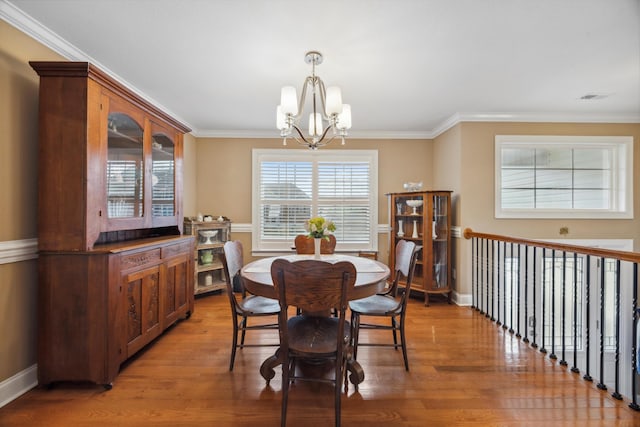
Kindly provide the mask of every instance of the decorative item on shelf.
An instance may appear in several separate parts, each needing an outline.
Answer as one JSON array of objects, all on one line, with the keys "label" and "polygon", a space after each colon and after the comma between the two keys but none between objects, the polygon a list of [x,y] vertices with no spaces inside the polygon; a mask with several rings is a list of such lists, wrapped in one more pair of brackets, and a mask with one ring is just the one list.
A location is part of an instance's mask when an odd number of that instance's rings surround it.
[{"label": "decorative item on shelf", "polygon": [[414,220],[413,223],[413,229],[412,238],[419,238],[417,220]]},{"label": "decorative item on shelf", "polygon": [[[315,67],[323,62],[323,57],[321,53],[316,51],[308,51],[305,56],[305,62],[312,65],[312,74],[305,79],[301,96],[298,102],[295,86],[284,86],[281,91],[281,103],[277,107],[277,113],[276,124],[285,145],[288,137],[292,137],[301,145],[305,145],[309,148],[314,150],[331,142],[336,136],[340,136],[343,146],[347,135],[347,130],[351,128],[351,108],[349,104],[343,104],[340,88],[334,86],[325,88],[324,82],[315,73]],[[308,87],[310,85],[312,101],[312,111],[309,117],[309,131],[307,137],[299,127]],[[318,112],[317,108],[318,99],[321,108]],[[328,123],[325,129],[323,122]],[[331,135],[327,135],[331,130]]]},{"label": "decorative item on shelf", "polygon": [[213,260],[213,251],[211,250],[203,250],[200,255],[200,260],[202,265],[205,265],[212,264]]},{"label": "decorative item on shelf", "polygon": [[203,220],[203,215],[200,213],[198,213],[196,219],[198,221],[202,222]]},{"label": "decorative item on shelf", "polygon": [[211,273],[207,273],[204,278],[205,287],[206,286],[211,286],[213,283],[213,277]]},{"label": "decorative item on shelf", "polygon": [[217,230],[200,230],[199,233],[201,236],[205,238],[205,240],[201,243],[204,244],[213,244],[212,238],[216,237],[219,231],[219,230],[215,229]]},{"label": "decorative item on shelf", "polygon": [[225,220],[223,216],[221,214],[217,219],[218,222],[223,222]]},{"label": "decorative item on shelf", "polygon": [[435,219],[432,223],[432,239],[437,239],[436,227],[436,223]]},{"label": "decorative item on shelf", "polygon": [[325,239],[329,240],[328,235],[336,230],[335,224],[330,220],[325,220],[325,218],[318,216],[320,217],[314,217],[306,221],[304,226],[310,237],[314,237],[314,252],[315,258],[320,258],[320,249],[321,239],[325,238]]},{"label": "decorative item on shelf", "polygon": [[417,211],[417,208],[421,206],[422,206],[423,202],[421,199],[412,199],[406,201],[407,205],[413,208],[412,216],[413,215],[419,215]]},{"label": "decorative item on shelf", "polygon": [[398,231],[397,236],[399,237],[403,237],[404,235],[403,220],[398,220]]},{"label": "decorative item on shelf", "polygon": [[205,222],[209,222],[213,221],[213,217],[210,215],[206,215],[203,217],[203,221]]},{"label": "decorative item on shelf", "polygon": [[414,192],[420,191],[422,188],[423,184],[421,180],[420,182],[407,182],[403,184],[403,188],[407,191]]},{"label": "decorative item on shelf", "polygon": [[402,203],[400,202],[398,202],[396,206],[397,206],[397,215],[402,215]]}]

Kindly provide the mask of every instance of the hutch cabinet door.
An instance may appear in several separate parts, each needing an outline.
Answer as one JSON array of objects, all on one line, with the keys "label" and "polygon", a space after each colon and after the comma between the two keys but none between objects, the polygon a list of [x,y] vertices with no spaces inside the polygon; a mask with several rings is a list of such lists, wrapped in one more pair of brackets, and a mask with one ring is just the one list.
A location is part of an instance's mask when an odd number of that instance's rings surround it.
[{"label": "hutch cabinet door", "polygon": [[127,356],[128,358],[161,333],[160,312],[160,264],[152,267],[130,273],[123,276],[123,284],[125,288],[125,293],[127,312]]},{"label": "hutch cabinet door", "polygon": [[191,280],[192,270],[190,264],[191,252],[168,259],[163,265],[163,284],[164,294],[162,311],[163,317],[163,329],[175,322],[180,316],[191,311],[189,302],[192,298],[193,290],[189,285]]}]

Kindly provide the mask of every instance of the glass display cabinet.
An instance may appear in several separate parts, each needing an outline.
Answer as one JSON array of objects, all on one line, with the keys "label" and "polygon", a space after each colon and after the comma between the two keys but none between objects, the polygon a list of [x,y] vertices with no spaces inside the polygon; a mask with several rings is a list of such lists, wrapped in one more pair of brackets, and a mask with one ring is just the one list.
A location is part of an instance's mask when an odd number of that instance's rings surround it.
[{"label": "glass display cabinet", "polygon": [[389,264],[393,276],[395,268],[395,247],[399,240],[410,240],[423,247],[418,257],[413,281],[411,285],[411,291],[424,293],[425,306],[429,304],[429,294],[442,294],[447,296],[447,301],[451,301],[451,204],[451,191],[417,191],[415,192],[391,193],[387,194],[389,202],[390,233]]}]

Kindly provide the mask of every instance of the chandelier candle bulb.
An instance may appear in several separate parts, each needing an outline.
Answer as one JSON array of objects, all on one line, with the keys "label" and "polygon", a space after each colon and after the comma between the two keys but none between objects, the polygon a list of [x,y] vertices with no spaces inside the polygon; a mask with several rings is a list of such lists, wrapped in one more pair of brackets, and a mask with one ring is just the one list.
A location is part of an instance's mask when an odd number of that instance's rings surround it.
[{"label": "chandelier candle bulb", "polygon": [[326,96],[326,115],[339,114],[342,112],[343,108],[341,93],[340,88],[335,86],[327,87]]},{"label": "chandelier candle bulb", "polygon": [[281,91],[281,106],[283,114],[290,114],[294,116],[298,115],[298,110],[296,90],[294,86],[284,86]]},{"label": "chandelier candle bulb", "polygon": [[319,136],[322,134],[323,130],[322,122],[322,118],[320,113],[315,113],[315,116],[314,114],[310,114],[309,119],[309,135],[313,137],[315,136]]},{"label": "chandelier candle bulb", "polygon": [[349,104],[343,104],[342,108],[342,112],[338,115],[338,119],[337,128],[341,130],[351,129],[351,108]]},{"label": "chandelier candle bulb", "polygon": [[276,115],[277,113],[276,121],[277,125],[277,129],[282,130],[286,128],[287,126],[286,122],[286,118],[283,112],[282,113],[282,109],[281,105],[278,105]]}]

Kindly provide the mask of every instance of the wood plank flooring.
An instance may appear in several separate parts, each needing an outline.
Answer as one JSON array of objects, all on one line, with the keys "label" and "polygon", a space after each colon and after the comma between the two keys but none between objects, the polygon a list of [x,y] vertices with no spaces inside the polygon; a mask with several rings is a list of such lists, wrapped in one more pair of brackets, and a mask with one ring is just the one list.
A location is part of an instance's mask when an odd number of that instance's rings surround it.
[{"label": "wood plank flooring", "polygon": [[[358,358],[367,375],[357,394],[352,385],[342,401],[342,426],[640,426],[640,414],[628,408],[628,399],[621,402],[545,357],[468,307],[459,307],[436,300],[427,308],[418,300],[410,300],[407,326],[410,372],[404,371],[401,352],[387,348],[361,347]],[[261,363],[275,348],[247,348],[238,351],[234,372],[228,372],[231,336],[230,309],[225,295],[209,295],[198,299],[192,318],[178,324],[123,366],[110,391],[88,384],[59,384],[52,389],[36,388],[0,409],[0,427],[24,426],[278,426],[280,422],[280,369],[268,387],[258,372]],[[291,387],[287,425],[308,427],[333,425],[333,400],[329,385],[301,382]],[[277,331],[248,332],[248,341],[277,342]],[[362,338],[390,339],[389,331],[363,331]]]}]

